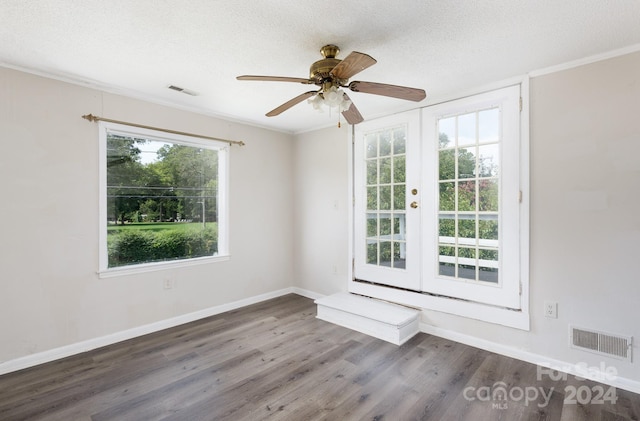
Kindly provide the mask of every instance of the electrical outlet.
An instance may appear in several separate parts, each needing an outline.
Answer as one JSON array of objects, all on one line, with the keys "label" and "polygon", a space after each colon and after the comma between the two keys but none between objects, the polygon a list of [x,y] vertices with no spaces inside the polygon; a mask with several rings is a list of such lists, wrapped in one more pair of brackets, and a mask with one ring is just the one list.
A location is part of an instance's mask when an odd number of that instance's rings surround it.
[{"label": "electrical outlet", "polygon": [[544,313],[545,317],[550,318],[557,318],[558,305],[557,302],[545,301],[544,304]]},{"label": "electrical outlet", "polygon": [[163,285],[164,289],[171,289],[174,287],[174,283],[173,279],[168,278],[163,281]]}]

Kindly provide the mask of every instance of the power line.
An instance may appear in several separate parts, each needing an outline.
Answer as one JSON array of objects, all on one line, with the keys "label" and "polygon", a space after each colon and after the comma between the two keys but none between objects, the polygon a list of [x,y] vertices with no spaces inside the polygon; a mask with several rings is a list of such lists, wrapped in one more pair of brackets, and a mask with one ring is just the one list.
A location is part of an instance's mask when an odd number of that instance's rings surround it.
[{"label": "power line", "polygon": [[176,190],[199,191],[205,191],[209,190],[213,191],[216,189],[213,187],[176,187],[172,186],[168,187],[164,186],[120,186],[108,185],[106,189],[127,189],[150,190],[167,190],[172,191]]}]

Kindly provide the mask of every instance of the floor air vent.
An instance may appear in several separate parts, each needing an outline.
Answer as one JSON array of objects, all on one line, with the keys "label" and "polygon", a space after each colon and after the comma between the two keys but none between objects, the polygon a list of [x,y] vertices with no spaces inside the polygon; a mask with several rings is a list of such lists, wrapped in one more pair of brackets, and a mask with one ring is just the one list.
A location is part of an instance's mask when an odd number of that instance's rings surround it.
[{"label": "floor air vent", "polygon": [[631,361],[632,337],[615,335],[571,326],[571,347],[581,349],[625,360]]}]

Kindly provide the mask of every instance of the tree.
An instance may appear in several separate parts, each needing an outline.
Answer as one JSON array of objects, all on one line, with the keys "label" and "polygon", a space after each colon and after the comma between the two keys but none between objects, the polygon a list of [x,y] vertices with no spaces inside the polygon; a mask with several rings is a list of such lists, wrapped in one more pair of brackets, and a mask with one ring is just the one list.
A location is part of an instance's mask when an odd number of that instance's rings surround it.
[{"label": "tree", "polygon": [[146,140],[138,139],[119,135],[109,134],[107,138],[107,192],[108,208],[113,212],[112,217],[114,221],[122,224],[138,210],[141,199],[135,188],[143,181],[144,167],[140,162],[140,150],[137,146]]},{"label": "tree", "polygon": [[181,205],[181,210],[187,218],[203,221],[217,221],[217,186],[218,162],[217,151],[181,145],[168,145],[161,148],[158,152],[159,160],[158,165],[163,175],[165,184],[174,186],[176,197],[180,199]]}]

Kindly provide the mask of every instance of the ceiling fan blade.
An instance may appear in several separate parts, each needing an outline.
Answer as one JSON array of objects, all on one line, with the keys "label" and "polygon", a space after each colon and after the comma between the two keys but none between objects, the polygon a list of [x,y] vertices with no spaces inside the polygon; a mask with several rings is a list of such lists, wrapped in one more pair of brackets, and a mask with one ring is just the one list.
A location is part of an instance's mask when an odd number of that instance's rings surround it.
[{"label": "ceiling fan blade", "polygon": [[287,77],[271,76],[246,75],[245,75],[235,77],[237,80],[246,81],[265,81],[288,82],[293,82],[305,84],[311,84],[315,83],[311,80],[302,78]]},{"label": "ceiling fan blade", "polygon": [[371,82],[353,81],[348,86],[349,89],[355,92],[359,92],[379,95],[414,101],[418,102],[426,98],[426,94],[424,90],[415,88],[393,85]]},{"label": "ceiling fan blade", "polygon": [[361,123],[364,119],[355,105],[351,100],[345,92],[344,97],[345,99],[351,101],[350,108],[342,112],[342,114],[349,124],[354,125]]},{"label": "ceiling fan blade", "polygon": [[331,70],[330,74],[336,78],[341,79],[348,79],[363,70],[378,62],[373,58],[366,54],[353,51],[346,58],[339,63]]},{"label": "ceiling fan blade", "polygon": [[319,91],[309,91],[297,96],[274,109],[266,114],[266,116],[271,117],[276,116],[287,110],[295,105],[312,96],[316,94]]}]

